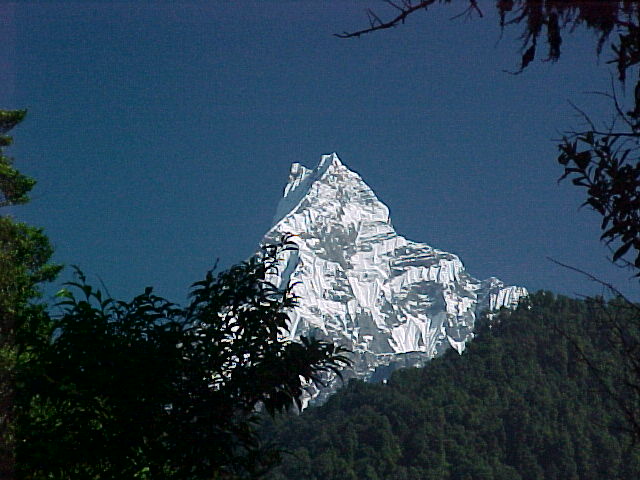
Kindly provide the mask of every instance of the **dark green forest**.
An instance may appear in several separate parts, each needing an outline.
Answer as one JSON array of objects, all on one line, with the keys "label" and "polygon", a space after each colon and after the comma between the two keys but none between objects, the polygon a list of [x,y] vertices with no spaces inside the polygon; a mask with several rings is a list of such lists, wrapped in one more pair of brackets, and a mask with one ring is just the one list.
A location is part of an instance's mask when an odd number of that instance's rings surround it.
[{"label": "dark green forest", "polygon": [[620,325],[630,328],[633,323],[624,323],[638,313],[634,307],[620,301],[606,302],[601,299],[575,300],[539,291],[514,312],[503,311],[491,320],[486,318],[480,322],[476,337],[461,356],[451,350],[422,369],[397,370],[387,384],[375,384],[352,381],[324,405],[270,425],[268,434],[289,449],[284,462],[269,478],[273,480],[294,479],[402,480],[406,479],[471,480],[631,479],[640,477],[640,453],[634,444],[623,413],[627,407],[638,408],[633,389],[625,389],[624,357],[611,347],[613,331]]}]

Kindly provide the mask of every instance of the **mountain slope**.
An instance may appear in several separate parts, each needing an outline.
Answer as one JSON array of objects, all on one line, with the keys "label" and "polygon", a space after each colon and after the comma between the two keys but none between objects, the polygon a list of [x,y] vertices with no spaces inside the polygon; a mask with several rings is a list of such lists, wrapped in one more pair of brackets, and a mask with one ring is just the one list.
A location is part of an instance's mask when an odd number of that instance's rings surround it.
[{"label": "mountain slope", "polygon": [[[396,371],[386,385],[354,381],[333,396],[321,407],[310,409],[300,416],[286,419],[270,434],[292,453],[270,479],[349,480],[497,479],[512,480],[623,479],[640,478],[640,450],[625,432],[626,423],[615,402],[603,389],[603,381],[622,392],[623,378],[619,376],[620,354],[610,348],[608,324],[612,314],[619,320],[636,312],[615,305],[603,306],[597,302],[572,300],[542,292],[531,296],[530,302],[512,313],[504,311],[490,322],[482,320],[475,338],[461,357],[452,351],[430,362],[426,368]],[[597,377],[582,360],[580,350],[589,353],[590,361],[602,371]]]},{"label": "mountain slope", "polygon": [[278,285],[294,282],[294,292],[300,298],[299,305],[291,314],[290,339],[311,334],[340,343],[354,352],[354,375],[360,378],[383,377],[396,366],[418,365],[451,347],[461,353],[467,340],[472,338],[476,313],[487,308],[514,307],[527,290],[521,287],[506,286],[494,277],[481,282],[469,274],[457,256],[408,239],[396,233],[391,223],[388,209],[358,175],[344,166],[336,154],[323,156],[318,166],[312,170],[294,163],[272,226],[263,241],[267,243],[277,241],[283,234],[293,234],[299,249],[283,258],[280,273],[273,281]]}]

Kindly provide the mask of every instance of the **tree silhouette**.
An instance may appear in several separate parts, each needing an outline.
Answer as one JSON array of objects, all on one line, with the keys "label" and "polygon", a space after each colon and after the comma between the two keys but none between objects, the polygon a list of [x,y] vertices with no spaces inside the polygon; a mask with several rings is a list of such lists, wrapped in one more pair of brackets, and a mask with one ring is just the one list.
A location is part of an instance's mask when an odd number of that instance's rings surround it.
[{"label": "tree silhouette", "polygon": [[18,431],[18,472],[22,478],[37,479],[96,478],[107,479],[126,478],[173,479],[254,478],[270,468],[278,458],[278,450],[262,444],[255,430],[263,411],[273,414],[299,403],[306,384],[319,380],[321,372],[337,371],[348,363],[338,346],[302,337],[301,342],[284,341],[289,311],[296,301],[289,288],[279,289],[267,281],[283,249],[295,248],[286,238],[283,243],[265,247],[262,254],[215,276],[211,271],[191,288],[190,303],[185,309],[154,295],[151,287],[129,302],[115,301],[88,284],[82,273],[61,292],[62,315],[50,324],[49,343],[41,345],[35,356],[22,364],[18,402],[22,409]]}]

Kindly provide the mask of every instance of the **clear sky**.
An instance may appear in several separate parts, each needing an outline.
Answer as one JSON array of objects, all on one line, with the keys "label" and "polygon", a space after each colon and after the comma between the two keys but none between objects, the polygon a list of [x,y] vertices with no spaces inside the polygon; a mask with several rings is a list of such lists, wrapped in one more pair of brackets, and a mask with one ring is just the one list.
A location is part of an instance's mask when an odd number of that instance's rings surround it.
[{"label": "clear sky", "polygon": [[637,281],[628,282],[629,274],[609,265],[606,250],[599,242],[599,217],[586,209],[578,210],[584,195],[569,183],[556,184],[562,170],[556,162],[556,145],[552,140],[569,127],[581,124],[567,101],[571,100],[598,118],[607,119],[608,104],[584,91],[607,90],[611,76],[605,53],[598,62],[593,34],[581,31],[565,38],[560,63],[535,62],[521,75],[505,74],[519,65],[519,26],[506,31],[501,40],[493,2],[480,2],[486,18],[449,20],[466,6],[461,1],[412,16],[404,27],[353,40],[340,40],[331,34],[364,26],[366,6],[386,11],[381,1],[260,1],[144,2],[25,2],[0,4],[0,107],[30,109],[26,121],[14,130],[15,146],[10,149],[20,169],[39,180],[30,205],[10,210],[17,218],[44,227],[56,249],[56,261],[78,265],[91,276],[101,278],[115,297],[130,298],[149,284],[168,298],[182,302],[189,286],[219,259],[222,267],[247,259],[269,227],[293,161],[314,168],[323,153],[337,152],[346,165],[358,172],[389,207],[395,230],[407,237],[459,255],[470,273],[479,279],[494,275],[506,282],[573,295],[603,293],[600,287],[548,261],[547,256],[583,268],[616,285],[637,299]]}]

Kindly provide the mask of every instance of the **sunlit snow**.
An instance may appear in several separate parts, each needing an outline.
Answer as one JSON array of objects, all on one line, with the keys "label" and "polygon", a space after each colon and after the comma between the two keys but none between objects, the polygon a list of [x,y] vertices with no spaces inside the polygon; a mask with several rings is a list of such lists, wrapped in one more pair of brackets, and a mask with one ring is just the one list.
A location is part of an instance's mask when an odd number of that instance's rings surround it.
[{"label": "sunlit snow", "polygon": [[356,376],[367,378],[379,365],[391,364],[399,355],[415,352],[428,359],[451,347],[462,353],[466,341],[472,337],[476,313],[482,310],[516,306],[519,298],[527,293],[523,287],[506,286],[494,277],[481,282],[470,275],[456,255],[439,250],[425,244],[411,241],[397,234],[391,223],[388,209],[358,174],[348,169],[335,154],[323,156],[318,166],[312,170],[294,163],[274,220],[274,225],[265,236],[264,242],[274,242],[284,234],[291,234],[300,251],[285,253],[276,283],[297,282],[292,291],[301,299],[293,312],[289,333],[291,339],[314,333],[341,343],[356,353],[368,357],[356,366]]}]

